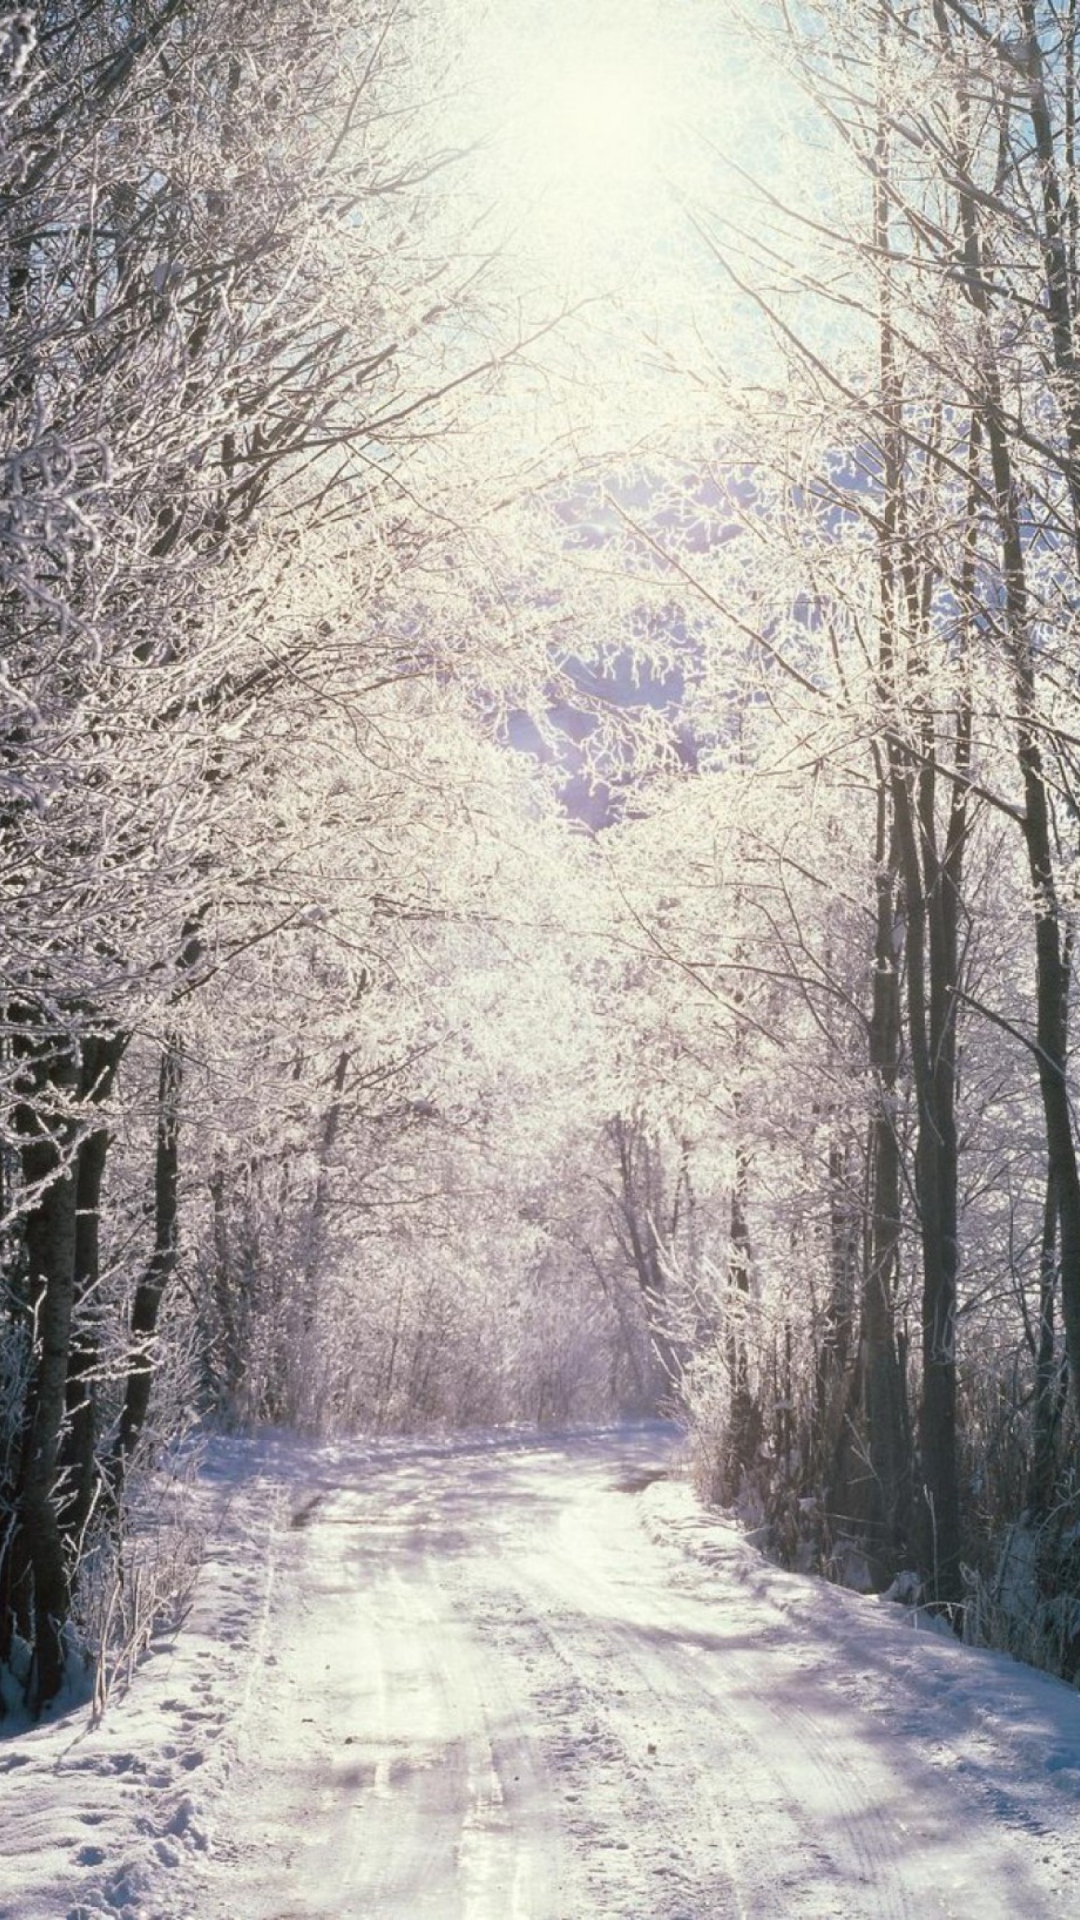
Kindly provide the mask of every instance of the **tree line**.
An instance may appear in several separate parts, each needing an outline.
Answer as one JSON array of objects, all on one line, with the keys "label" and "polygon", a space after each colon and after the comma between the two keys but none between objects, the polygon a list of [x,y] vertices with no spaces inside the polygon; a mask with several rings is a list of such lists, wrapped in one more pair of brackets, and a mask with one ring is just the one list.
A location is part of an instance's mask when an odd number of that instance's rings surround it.
[{"label": "tree line", "polygon": [[[728,155],[736,194],[684,211],[723,284],[757,316],[774,358],[759,385],[714,382],[719,428],[698,464],[724,477],[683,516],[641,514],[623,532],[644,590],[681,597],[696,653],[701,773],[622,837],[668,851],[662,914],[631,876],[633,922],[668,1023],[667,1093],[653,1100],[670,1164],[717,1154],[706,1294],[716,1329],[686,1360],[708,1484],[751,1507],[786,1554],[882,1589],[899,1576],[964,1626],[1069,1674],[1077,1669],[1075,1450],[1080,1357],[1077,1140],[1072,1068],[1077,788],[1075,625],[1079,528],[1076,20],[1072,8],[1022,3],[983,9],[937,0],[930,6],[754,11],[744,23],[789,105],[769,151],[803,158],[753,182],[746,155]],[[672,1238],[667,1252],[688,1329],[701,1320],[702,1264]]]},{"label": "tree line", "polygon": [[[423,507],[406,479],[411,454],[456,429],[456,393],[491,380],[497,355],[463,324],[476,268],[435,251],[429,201],[444,159],[422,139],[420,83],[403,85],[408,25],[400,8],[155,0],[119,7],[66,0],[4,14],[0,27],[3,126],[0,572],[3,676],[3,1439],[0,1448],[0,1660],[35,1710],[56,1696],[80,1635],[80,1571],[105,1555],[122,1585],[129,1477],[150,1446],[151,1385],[188,1336],[170,1323],[180,1259],[180,1217],[194,1192],[207,1246],[195,1319],[215,1330],[174,1383],[176,1404],[240,1395],[241,1375],[267,1375],[250,1412],[302,1413],[279,1374],[318,1318],[330,1165],[347,1120],[399,1141],[421,1122],[425,1103],[402,1089],[402,1075],[431,1043],[387,984],[406,970],[414,926],[436,908],[439,828],[463,845],[472,769],[447,796],[445,774],[468,718],[452,690],[454,636],[417,635],[409,575],[424,576],[442,483],[429,473]],[[238,1221],[260,1191],[263,1218],[284,1207],[298,1251],[275,1247],[273,1279],[252,1272]],[[272,1336],[248,1326],[258,1286],[292,1295]]]},{"label": "tree line", "polygon": [[[1080,1190],[1071,1065],[1077,794],[1074,634],[1080,532],[1075,17],[1056,5],[733,9],[723,25],[776,80],[766,176],[705,127],[716,191],[658,198],[735,344],[700,364],[622,294],[623,359],[601,364],[553,286],[525,294],[459,188],[471,157],[437,137],[438,32],[421,10],[233,0],[62,1],[0,21],[2,779],[0,1653],[6,1695],[40,1711],[102,1642],[100,1595],[131,1590],[145,1492],[193,1418],[372,1428],[676,1408],[691,1426],[704,1486],[754,1516],[786,1557],[883,1590],[900,1576],[969,1632],[1076,1671],[1075,1450],[1080,1349]],[[508,420],[547,386],[572,389],[583,420],[543,445]],[[561,804],[569,763],[611,797],[591,832]],[[634,416],[633,352],[649,365],[648,420]],[[657,406],[657,364],[694,405]]]}]

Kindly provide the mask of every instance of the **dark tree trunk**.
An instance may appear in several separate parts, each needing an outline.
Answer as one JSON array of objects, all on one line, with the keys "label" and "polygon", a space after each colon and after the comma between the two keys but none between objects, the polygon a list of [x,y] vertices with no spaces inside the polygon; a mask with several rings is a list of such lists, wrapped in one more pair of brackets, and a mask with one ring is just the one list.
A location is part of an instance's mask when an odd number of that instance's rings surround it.
[{"label": "dark tree trunk", "polygon": [[1025,1495],[1028,1520],[1036,1526],[1047,1518],[1054,1503],[1058,1479],[1057,1442],[1063,1408],[1063,1376],[1057,1353],[1055,1319],[1057,1227],[1058,1214],[1052,1179],[1047,1179],[1040,1256],[1040,1291],[1038,1324],[1033,1341],[1036,1376],[1032,1450]]},{"label": "dark tree trunk", "polygon": [[762,1410],[752,1390],[748,1363],[746,1318],[751,1295],[752,1245],[746,1208],[749,1188],[750,1157],[742,1145],[736,1147],[730,1202],[728,1279],[730,1302],[727,1318],[726,1352],[731,1412],[728,1451],[728,1497],[735,1498],[744,1475],[751,1469],[758,1455],[762,1437]]},{"label": "dark tree trunk", "polygon": [[885,1584],[904,1562],[910,1543],[911,1480],[905,1414],[905,1391],[895,1327],[901,1221],[902,1168],[896,1109],[901,1039],[899,962],[903,941],[903,921],[898,908],[895,854],[887,824],[888,805],[884,782],[879,790],[876,936],[869,1056],[876,1090],[871,1132],[871,1187],[867,1258],[861,1310],[861,1369],[866,1450],[870,1471],[858,1503],[868,1525],[868,1541],[877,1581]]},{"label": "dark tree trunk", "polygon": [[813,1438],[815,1483],[826,1483],[832,1472],[849,1407],[859,1282],[859,1258],[862,1235],[861,1193],[852,1191],[853,1146],[830,1141],[828,1160],[830,1205],[829,1214],[829,1289],[815,1364]]},{"label": "dark tree trunk", "polygon": [[[1061,1296],[1067,1358],[1073,1393],[1080,1407],[1080,1178],[1067,1084],[1068,1001],[1071,976],[1071,948],[1067,918],[1056,887],[1053,829],[1036,690],[1036,669],[1021,500],[1011,452],[1012,415],[1005,403],[991,332],[992,276],[982,238],[983,199],[973,182],[968,99],[958,86],[958,134],[953,168],[963,240],[965,294],[984,326],[980,347],[978,423],[987,444],[1000,543],[1005,635],[1009,647],[1017,715],[1016,751],[1024,798],[1023,829],[1034,911],[1036,998],[1036,1051],[1048,1166],[1057,1212]],[[1071,188],[1063,195],[1047,98],[1045,61],[1030,0],[1020,0],[1032,137],[1038,160],[1043,219],[1041,261],[1053,359],[1059,385],[1069,459],[1067,471],[1076,551],[1080,556],[1080,384],[1075,349],[1075,260],[1070,260],[1077,216]],[[951,52],[954,24],[944,6],[935,15],[945,49]],[[1075,59],[1075,16],[1066,33],[1066,58]]]},{"label": "dark tree trunk", "polygon": [[1034,908],[1036,996],[1036,1053],[1047,1150],[1048,1175],[1054,1190],[1058,1219],[1061,1294],[1067,1356],[1073,1391],[1080,1405],[1080,1180],[1068,1088],[1068,1007],[1071,972],[1071,945],[1056,885],[1050,804],[1039,731],[1024,549],[1011,460],[996,383],[990,370],[991,394],[985,415],[1001,534],[1005,590],[1017,706],[1017,751],[1025,802],[1023,827]]},{"label": "dark tree trunk", "polygon": [[[110,1135],[104,1123],[93,1130],[81,1143],[76,1160],[76,1219],[74,1317],[66,1385],[66,1422],[61,1455],[65,1483],[62,1525],[76,1552],[93,1510],[99,1485],[97,1391],[100,1351],[96,1331],[98,1307],[95,1297],[101,1275],[100,1240],[100,1210]],[[126,1044],[126,1035],[94,1036],[83,1045],[82,1089],[85,1100],[99,1106],[110,1094]]]},{"label": "dark tree trunk", "polygon": [[51,1037],[31,1047],[17,1122],[22,1139],[23,1185],[36,1196],[25,1223],[28,1305],[35,1332],[35,1359],[22,1446],[15,1507],[15,1524],[19,1541],[15,1566],[18,1579],[29,1581],[29,1591],[14,1596],[19,1620],[29,1625],[34,1650],[27,1700],[35,1714],[58,1694],[64,1675],[63,1632],[71,1612],[70,1562],[58,1507],[58,1482],[74,1304],[77,1227],[77,1181],[74,1167],[76,1122],[72,1113],[81,1087],[76,1045],[65,1038]]},{"label": "dark tree trunk", "polygon": [[[179,1242],[179,1152],[184,1063],[182,1034],[178,1022],[165,1031],[159,1068],[154,1166],[154,1237],[152,1254],[133,1298],[125,1395],[111,1467],[111,1499],[120,1501],[130,1460],[144,1432],[149,1411],[154,1367],[153,1358],[162,1300],[177,1265]],[[204,903],[183,925],[177,964],[181,979],[173,995],[174,1004],[190,989],[190,980],[202,956],[201,926],[210,907]]]},{"label": "dark tree trunk", "polygon": [[[928,664],[935,567],[910,534],[908,449],[892,315],[889,270],[883,274],[879,321],[883,435],[883,498],[879,542],[880,610],[879,675],[884,708],[894,858],[902,892],[905,942],[907,1024],[917,1109],[915,1176],[922,1263],[918,1513],[920,1521],[920,1556],[934,1599],[950,1603],[960,1598],[960,1507],[957,1424],[956,1325],[958,1269],[958,1156],[956,1118],[960,891],[967,831],[965,778],[970,747],[970,715],[963,691],[955,715],[954,770],[949,788],[944,854],[939,847],[938,736],[943,723],[929,680]],[[884,260],[889,252],[889,137],[885,113],[881,114],[875,194],[875,242]],[[971,489],[976,485],[977,435],[973,437]],[[974,518],[974,499],[968,498],[968,525]]]},{"label": "dark tree trunk", "polygon": [[907,903],[907,1009],[918,1114],[915,1174],[922,1262],[922,1389],[919,1418],[921,1562],[929,1574],[931,1598],[942,1603],[960,1599],[960,1507],[957,1444],[956,1321],[958,1265],[958,1159],[955,1111],[958,882],[962,863],[963,822],[948,867],[939,861],[936,849],[935,778],[931,743],[927,741],[918,774],[903,768],[900,749],[894,749],[893,799]]},{"label": "dark tree trunk", "polygon": [[179,1126],[183,1071],[182,1043],[178,1032],[172,1029],[164,1040],[159,1073],[154,1175],[154,1242],[152,1255],[134,1296],[131,1320],[131,1338],[125,1394],[114,1461],[115,1495],[121,1492],[128,1463],[144,1431],[149,1410],[153,1372],[153,1353],[162,1299],[177,1263],[179,1216]]}]

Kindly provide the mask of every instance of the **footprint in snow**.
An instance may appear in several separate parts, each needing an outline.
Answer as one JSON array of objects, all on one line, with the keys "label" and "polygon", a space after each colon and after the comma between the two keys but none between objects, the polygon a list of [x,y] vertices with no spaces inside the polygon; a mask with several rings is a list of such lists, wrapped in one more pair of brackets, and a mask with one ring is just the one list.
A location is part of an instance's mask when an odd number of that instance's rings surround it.
[{"label": "footprint in snow", "polygon": [[185,1796],[178,1804],[171,1818],[165,1828],[165,1834],[184,1839],[188,1844],[200,1850],[208,1851],[210,1846],[209,1836],[196,1821],[194,1803]]},{"label": "footprint in snow", "polygon": [[84,1772],[105,1776],[115,1776],[130,1773],[141,1775],[147,1772],[147,1763],[140,1757],[129,1752],[121,1752],[116,1754],[103,1756],[96,1758],[80,1758],[68,1762],[65,1770]]}]

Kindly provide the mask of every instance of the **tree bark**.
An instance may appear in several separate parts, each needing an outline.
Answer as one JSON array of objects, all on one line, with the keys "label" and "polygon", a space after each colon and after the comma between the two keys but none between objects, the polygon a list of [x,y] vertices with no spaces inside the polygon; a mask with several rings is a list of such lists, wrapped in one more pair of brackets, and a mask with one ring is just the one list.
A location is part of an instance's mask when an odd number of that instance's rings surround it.
[{"label": "tree bark", "polygon": [[32,1047],[17,1124],[22,1138],[23,1185],[37,1195],[25,1223],[28,1307],[35,1335],[35,1357],[18,1478],[15,1515],[22,1565],[31,1585],[31,1597],[18,1600],[19,1616],[30,1624],[33,1652],[27,1703],[36,1714],[58,1694],[64,1678],[63,1634],[71,1608],[70,1565],[58,1505],[57,1488],[74,1304],[77,1229],[76,1122],[73,1113],[81,1079],[75,1044],[63,1037],[50,1036]]},{"label": "tree bark", "polygon": [[909,532],[909,479],[903,396],[892,310],[889,189],[890,169],[889,133],[882,104],[875,185],[875,247],[882,264],[879,327],[883,436],[883,500],[879,541],[880,617],[879,676],[884,709],[894,854],[902,889],[906,963],[905,1002],[918,1122],[914,1169],[921,1247],[921,1393],[919,1409],[921,1560],[933,1599],[952,1603],[960,1598],[960,1504],[957,1427],[956,1324],[958,1269],[958,1157],[956,1117],[958,969],[958,922],[967,826],[964,756],[970,744],[970,723],[962,695],[956,717],[956,774],[950,787],[944,855],[939,851],[937,749],[940,715],[929,681],[928,655],[935,568]]},{"label": "tree bark", "polygon": [[154,1177],[154,1242],[152,1255],[134,1296],[130,1327],[131,1339],[124,1401],[114,1459],[114,1494],[119,1498],[130,1459],[144,1431],[149,1410],[153,1372],[153,1352],[163,1294],[176,1268],[179,1239],[179,1142],[180,1102],[183,1083],[183,1054],[180,1033],[173,1028],[164,1039],[159,1071]]},{"label": "tree bark", "polygon": [[862,1497],[876,1579],[885,1585],[908,1555],[911,1531],[911,1480],[905,1412],[905,1386],[901,1370],[895,1322],[900,1246],[902,1171],[896,1109],[901,1040],[900,965],[904,925],[898,909],[895,845],[888,824],[888,798],[884,782],[879,785],[878,810],[876,934],[870,1036],[870,1060],[875,1092],[871,1131],[871,1202],[866,1270],[861,1307],[861,1367],[866,1448],[870,1472]]},{"label": "tree bark", "polygon": [[[75,1162],[76,1201],[74,1318],[65,1392],[66,1423],[60,1456],[65,1480],[62,1526],[76,1555],[95,1504],[100,1474],[98,1458],[98,1373],[100,1361],[95,1294],[101,1277],[100,1212],[110,1139],[109,1127],[101,1123],[81,1141]],[[127,1035],[92,1036],[83,1046],[82,1089],[84,1100],[98,1107],[108,1098],[127,1043]]]},{"label": "tree bark", "polygon": [[639,1286],[650,1343],[661,1379],[652,1396],[657,1404],[679,1395],[684,1359],[672,1337],[667,1318],[663,1250],[658,1222],[665,1218],[662,1179],[641,1117],[626,1119],[620,1114],[611,1125],[619,1162],[618,1216],[626,1233],[617,1235],[629,1257]]},{"label": "tree bark", "polygon": [[1037,1526],[1048,1516],[1053,1505],[1058,1476],[1057,1441],[1064,1399],[1062,1373],[1056,1352],[1055,1319],[1057,1223],[1058,1213],[1052,1179],[1047,1179],[1040,1251],[1039,1320],[1034,1342],[1035,1376],[1036,1381],[1032,1449],[1025,1494],[1028,1521]]}]

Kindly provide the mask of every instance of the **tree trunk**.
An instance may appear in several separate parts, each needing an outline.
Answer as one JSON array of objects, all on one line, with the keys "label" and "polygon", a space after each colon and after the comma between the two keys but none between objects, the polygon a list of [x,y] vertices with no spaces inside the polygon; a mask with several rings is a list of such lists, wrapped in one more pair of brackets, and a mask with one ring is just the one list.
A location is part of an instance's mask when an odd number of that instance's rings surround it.
[{"label": "tree trunk", "polygon": [[[154,1168],[154,1249],[133,1301],[125,1396],[112,1463],[112,1499],[119,1502],[130,1461],[144,1431],[149,1410],[153,1375],[153,1353],[162,1298],[177,1265],[179,1241],[179,1161],[180,1113],[184,1066],[183,1041],[178,1023],[165,1030],[159,1069]],[[182,928],[177,965],[181,976],[191,976],[202,955],[201,925],[209,909],[207,902],[188,917]],[[173,993],[174,1004],[187,988],[179,984]]]},{"label": "tree trunk", "polygon": [[[95,1294],[100,1280],[100,1206],[110,1138],[108,1127],[102,1123],[81,1141],[76,1160],[76,1223],[74,1317],[65,1393],[67,1417],[61,1452],[65,1483],[62,1521],[64,1532],[76,1553],[94,1507],[99,1482],[97,1396],[97,1377],[100,1361]],[[100,1106],[110,1094],[127,1042],[126,1035],[92,1036],[83,1047],[82,1088],[84,1100]]]},{"label": "tree trunk", "polygon": [[[1037,706],[1035,657],[1021,503],[1010,443],[1012,416],[1005,403],[991,325],[991,279],[981,232],[982,200],[972,180],[968,99],[957,86],[958,134],[953,167],[962,232],[965,294],[981,325],[977,418],[989,450],[993,494],[1000,540],[1005,632],[1010,652],[1016,708],[1016,751],[1024,798],[1023,829],[1034,911],[1036,996],[1036,1051],[1049,1176],[1057,1206],[1061,1292],[1066,1350],[1073,1394],[1080,1411],[1080,1179],[1067,1084],[1067,1037],[1071,955],[1068,921],[1056,885],[1052,819]],[[1053,357],[1060,388],[1070,461],[1067,469],[1076,549],[1080,555],[1080,392],[1074,342],[1075,277],[1070,264],[1070,243],[1045,87],[1045,67],[1033,6],[1022,0],[1020,9],[1033,139],[1038,162],[1043,215],[1041,259]],[[944,49],[951,52],[953,27],[944,6],[935,13]],[[1075,20],[1070,21],[1066,38],[1070,60],[1075,51]]]},{"label": "tree trunk", "polygon": [[919,1418],[921,1557],[934,1599],[948,1603],[960,1598],[960,1507],[957,1445],[956,1320],[958,1265],[958,1155],[956,1129],[956,1031],[959,955],[957,931],[967,823],[963,759],[970,745],[969,718],[963,696],[956,715],[957,776],[951,784],[944,857],[939,853],[937,755],[941,714],[929,683],[928,658],[935,566],[911,535],[907,438],[892,312],[888,119],[881,105],[874,196],[876,249],[882,262],[879,326],[881,384],[883,495],[879,543],[880,614],[879,677],[884,708],[894,855],[902,888],[906,957],[906,1008],[918,1125],[914,1168],[922,1263],[922,1370]]},{"label": "tree trunk", "polygon": [[662,1244],[657,1223],[664,1215],[662,1174],[657,1167],[641,1117],[626,1120],[620,1114],[611,1126],[619,1161],[618,1215],[626,1236],[616,1228],[617,1237],[630,1259],[639,1286],[650,1343],[660,1377],[653,1399],[659,1404],[680,1392],[684,1360],[672,1336],[668,1318]]},{"label": "tree trunk", "polygon": [[830,1475],[840,1444],[850,1395],[852,1355],[854,1346],[861,1231],[859,1196],[852,1192],[853,1147],[834,1138],[830,1142],[828,1156],[829,1192],[829,1290],[815,1364],[813,1438],[815,1481],[822,1484]]},{"label": "tree trunk", "polygon": [[876,1090],[871,1132],[871,1204],[861,1316],[861,1367],[866,1448],[870,1473],[861,1493],[876,1579],[885,1585],[907,1558],[910,1538],[911,1477],[906,1435],[905,1392],[896,1337],[895,1316],[901,1222],[901,1153],[896,1111],[901,1042],[899,965],[903,942],[903,921],[898,909],[895,845],[890,842],[885,782],[879,787],[876,938],[869,1055]]},{"label": "tree trunk", "polygon": [[19,1559],[31,1585],[31,1597],[18,1597],[19,1617],[30,1624],[33,1651],[27,1703],[36,1714],[58,1694],[64,1675],[63,1632],[70,1616],[71,1592],[69,1560],[58,1505],[58,1481],[74,1303],[77,1229],[77,1182],[74,1166],[76,1124],[71,1111],[79,1093],[80,1075],[75,1045],[64,1038],[51,1037],[32,1049],[17,1126],[22,1137],[23,1184],[38,1195],[25,1223],[28,1305],[35,1332],[35,1357],[17,1487],[15,1522],[21,1548]]},{"label": "tree trunk", "polygon": [[165,1036],[159,1072],[154,1181],[154,1248],[146,1270],[136,1290],[131,1319],[131,1340],[124,1402],[114,1460],[114,1496],[119,1498],[130,1459],[143,1433],[149,1409],[153,1371],[153,1352],[162,1298],[176,1265],[178,1248],[179,1148],[180,1101],[183,1081],[183,1055],[180,1034],[174,1029]]},{"label": "tree trunk", "polygon": [[1063,1379],[1056,1352],[1055,1319],[1057,1223],[1058,1213],[1052,1179],[1047,1179],[1040,1256],[1040,1286],[1039,1319],[1034,1344],[1036,1382],[1032,1450],[1025,1493],[1028,1520],[1035,1525],[1043,1522],[1053,1507],[1058,1476],[1057,1439],[1063,1407]]}]

